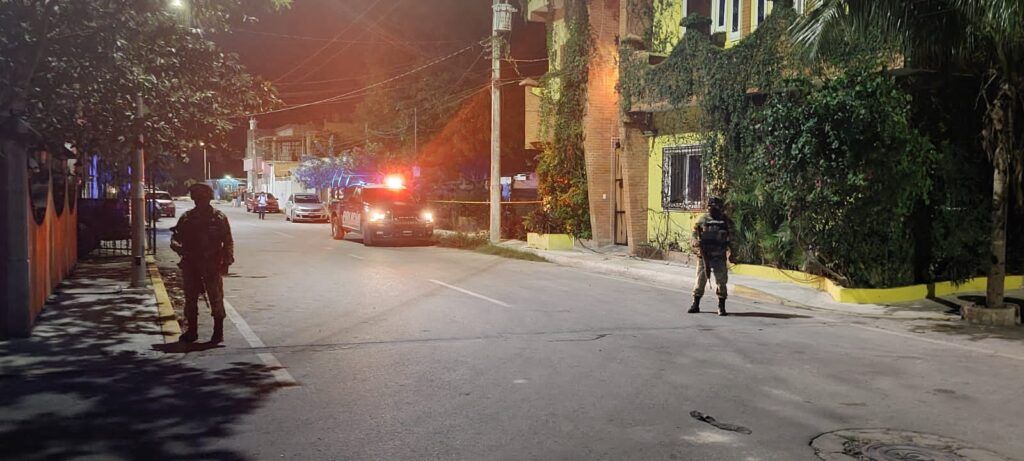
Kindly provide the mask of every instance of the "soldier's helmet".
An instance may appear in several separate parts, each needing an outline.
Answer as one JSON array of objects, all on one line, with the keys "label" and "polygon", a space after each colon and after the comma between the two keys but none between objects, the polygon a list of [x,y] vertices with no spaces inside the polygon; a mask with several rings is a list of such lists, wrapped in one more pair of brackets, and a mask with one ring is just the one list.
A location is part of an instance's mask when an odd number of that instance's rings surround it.
[{"label": "soldier's helmet", "polygon": [[708,208],[722,209],[724,204],[723,200],[716,196],[715,197],[711,197],[707,199]]},{"label": "soldier's helmet", "polygon": [[214,195],[213,189],[209,185],[201,183],[196,183],[189,187],[189,193],[193,200],[212,200]]}]

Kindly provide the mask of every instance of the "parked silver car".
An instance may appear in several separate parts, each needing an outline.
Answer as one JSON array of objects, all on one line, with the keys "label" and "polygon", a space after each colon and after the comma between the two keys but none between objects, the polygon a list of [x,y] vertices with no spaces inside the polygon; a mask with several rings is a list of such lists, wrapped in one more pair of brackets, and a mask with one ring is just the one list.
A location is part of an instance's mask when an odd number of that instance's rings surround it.
[{"label": "parked silver car", "polygon": [[316,194],[310,193],[300,193],[290,195],[284,206],[285,219],[293,222],[306,221],[312,221],[327,222],[329,218],[325,205]]}]

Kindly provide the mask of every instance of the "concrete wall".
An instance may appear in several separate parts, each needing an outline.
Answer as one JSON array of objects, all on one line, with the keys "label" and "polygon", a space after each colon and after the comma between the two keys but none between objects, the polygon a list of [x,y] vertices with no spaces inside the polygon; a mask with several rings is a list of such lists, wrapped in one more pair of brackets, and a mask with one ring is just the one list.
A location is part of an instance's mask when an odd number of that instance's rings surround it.
[{"label": "concrete wall", "polygon": [[32,215],[28,216],[29,224],[30,274],[31,298],[28,306],[30,321],[34,324],[34,319],[40,313],[47,298],[53,290],[71,271],[77,261],[77,206],[72,212],[70,202],[76,199],[74,190],[69,190],[62,213],[58,215],[55,207],[53,190],[51,186],[45,219],[42,224],[37,224]]},{"label": "concrete wall", "polygon": [[[0,128],[0,163],[3,193],[0,202],[3,218],[0,275],[4,283],[0,290],[0,335],[25,336],[30,334],[35,321],[53,290],[71,271],[77,260],[77,176],[68,176],[65,161],[55,160],[43,167],[52,169],[49,181],[38,185],[46,190],[45,199],[38,202],[46,208],[38,222],[34,216],[30,188],[28,164],[29,153],[26,147],[34,144],[27,126],[17,120],[9,119]],[[67,182],[57,183],[65,193],[55,198],[61,202],[60,210],[55,206],[54,175],[66,178]]]}]

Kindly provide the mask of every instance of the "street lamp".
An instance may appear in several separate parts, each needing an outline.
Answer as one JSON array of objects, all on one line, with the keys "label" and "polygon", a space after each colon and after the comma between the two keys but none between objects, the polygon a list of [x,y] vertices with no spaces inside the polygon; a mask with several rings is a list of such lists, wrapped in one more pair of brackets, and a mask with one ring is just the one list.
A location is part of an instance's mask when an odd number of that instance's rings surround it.
[{"label": "street lamp", "polygon": [[199,146],[203,148],[203,159],[204,177],[205,181],[210,179],[210,170],[209,165],[207,161],[207,151],[206,146],[204,141],[199,141]]},{"label": "street lamp", "polygon": [[170,5],[173,8],[177,9],[181,9],[185,7],[185,4],[183,0],[171,0]]}]

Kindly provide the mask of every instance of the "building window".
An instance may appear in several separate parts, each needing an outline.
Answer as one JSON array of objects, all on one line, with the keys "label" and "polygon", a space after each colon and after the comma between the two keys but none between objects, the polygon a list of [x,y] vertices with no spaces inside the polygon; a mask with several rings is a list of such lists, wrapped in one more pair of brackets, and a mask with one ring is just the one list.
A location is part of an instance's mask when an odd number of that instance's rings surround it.
[{"label": "building window", "polygon": [[663,150],[663,173],[662,204],[664,209],[695,209],[701,206],[703,199],[702,149],[699,145],[665,147]]},{"label": "building window", "polygon": [[732,4],[731,27],[731,32],[735,33],[739,32],[740,26],[740,20],[741,0],[733,0]]},{"label": "building window", "polygon": [[716,14],[716,19],[715,23],[718,30],[724,30],[726,26],[726,0],[717,0],[717,6],[714,10],[714,14]]},{"label": "building window", "polygon": [[759,24],[764,21],[766,13],[766,6],[767,0],[757,0],[757,19],[756,24],[760,25]]}]

